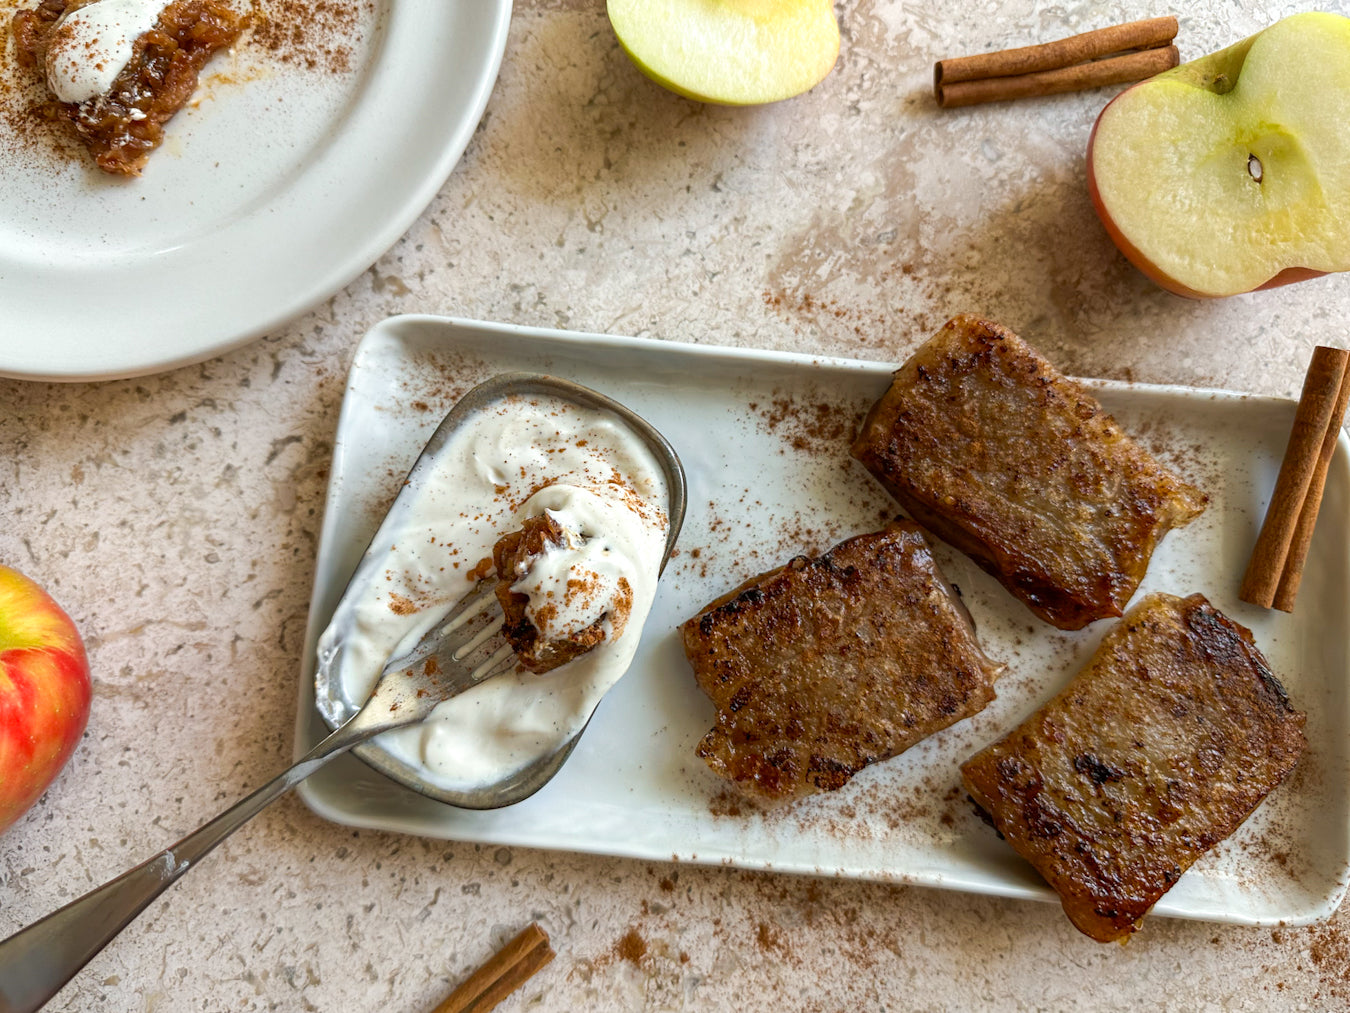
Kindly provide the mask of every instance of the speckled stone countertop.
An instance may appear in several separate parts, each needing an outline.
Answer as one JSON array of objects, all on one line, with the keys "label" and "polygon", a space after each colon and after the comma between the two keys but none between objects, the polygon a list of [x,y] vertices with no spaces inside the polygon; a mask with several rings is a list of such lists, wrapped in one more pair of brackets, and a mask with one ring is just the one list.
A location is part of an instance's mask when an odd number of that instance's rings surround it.
[{"label": "speckled stone countertop", "polygon": [[[1313,344],[1346,342],[1350,275],[1214,302],[1189,302],[1158,291],[1120,257],[1098,224],[1087,198],[1083,150],[1105,92],[942,114],[929,95],[933,59],[1050,38],[1162,12],[1138,3],[841,2],[843,45],[836,71],[809,95],[767,108],[732,109],[695,105],[643,79],[617,46],[599,0],[517,2],[504,64],[480,130],[436,200],[387,254],[343,291],[281,331],[222,358],[144,379],[67,386],[0,379],[0,558],[49,586],[87,635],[97,696],[88,730],[72,762],[38,806],[0,839],[0,934],[6,934],[157,851],[283,768],[291,759],[297,677],[326,481],[346,371],[359,336],[388,314],[425,312],[577,330],[898,361],[956,311],[983,312],[1030,338],[1067,373],[1296,395]],[[1155,918],[1126,946],[1097,946],[1074,930],[1055,906],[923,889],[450,843],[331,825],[289,796],[264,813],[143,914],[51,1004],[65,1011],[295,1010],[426,1011],[521,926],[538,919],[552,935],[559,959],[501,1007],[506,1010],[1350,1009],[1350,915],[1308,928],[1246,928]],[[1206,0],[1185,6],[1179,42],[1185,59],[1223,46],[1304,5]]]}]

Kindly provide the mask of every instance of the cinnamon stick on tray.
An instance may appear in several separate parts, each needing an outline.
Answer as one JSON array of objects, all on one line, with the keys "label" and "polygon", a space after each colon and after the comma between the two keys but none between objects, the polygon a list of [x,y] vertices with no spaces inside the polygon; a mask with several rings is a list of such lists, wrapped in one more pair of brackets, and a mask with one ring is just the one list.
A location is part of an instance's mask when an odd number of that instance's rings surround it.
[{"label": "cinnamon stick on tray", "polygon": [[1179,28],[1175,17],[1162,17],[1118,25],[1035,46],[944,60],[935,64],[935,92],[939,106],[948,108],[1016,98],[1040,96],[1141,80],[1178,65],[1180,55],[1172,42]]},{"label": "cinnamon stick on tray", "polygon": [[1322,346],[1315,348],[1272,497],[1238,595],[1245,602],[1288,612],[1292,610],[1306,560],[1330,462],[1340,435],[1342,422],[1350,396],[1350,351]]}]

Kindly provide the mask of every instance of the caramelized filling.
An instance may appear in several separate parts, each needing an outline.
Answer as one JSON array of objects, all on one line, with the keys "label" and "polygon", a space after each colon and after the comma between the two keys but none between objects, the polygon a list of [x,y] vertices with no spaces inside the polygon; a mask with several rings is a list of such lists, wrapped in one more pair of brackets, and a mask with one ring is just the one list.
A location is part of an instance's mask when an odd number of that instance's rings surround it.
[{"label": "caramelized filling", "polygon": [[[163,140],[165,124],[189,101],[197,86],[200,70],[218,50],[233,45],[249,21],[221,0],[175,0],[162,10],[153,28],[135,40],[132,56],[106,92],[78,104],[53,100],[44,110],[52,117],[70,121],[102,171],[117,175],[138,176],[148,156]],[[60,19],[68,11],[87,5],[79,0],[45,0],[37,9],[15,13],[11,26],[19,62],[45,78],[46,54]]]}]

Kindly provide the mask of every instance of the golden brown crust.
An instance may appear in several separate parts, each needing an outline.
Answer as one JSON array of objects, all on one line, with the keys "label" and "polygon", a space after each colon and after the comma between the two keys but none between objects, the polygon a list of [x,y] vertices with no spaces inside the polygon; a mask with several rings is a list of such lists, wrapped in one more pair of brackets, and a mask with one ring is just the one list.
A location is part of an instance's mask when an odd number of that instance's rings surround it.
[{"label": "golden brown crust", "polygon": [[[131,59],[106,93],[78,104],[53,101],[47,109],[56,117],[69,120],[103,171],[119,175],[138,175],[148,156],[162,142],[164,125],[190,100],[197,86],[199,72],[215,52],[234,43],[249,21],[223,0],[176,0],[162,11],[154,28],[136,40]],[[16,12],[11,27],[19,63],[45,76],[46,53],[59,19],[68,10],[84,6],[88,0],[46,0],[36,9]]]},{"label": "golden brown crust", "polygon": [[1200,855],[1233,832],[1294,767],[1304,747],[1304,715],[1294,710],[1247,629],[1224,616],[1197,593],[1185,599],[1154,593],[1136,605],[1108,635],[1084,670],[1058,695],[1013,731],[962,765],[964,785],[1001,834],[1059,894],[1065,911],[1077,928],[1100,942],[1124,937]]},{"label": "golden brown crust", "polygon": [[852,451],[915,520],[968,555],[1045,620],[1062,629],[1077,629],[1099,618],[1119,615],[1143,578],[1153,549],[1168,529],[1187,523],[1204,509],[1205,495],[1169,472],[1129,438],[1081,385],[1064,377],[1023,340],[999,325],[971,316],[957,316],[895,372],[891,386],[868,414]]},{"label": "golden brown crust", "polygon": [[717,723],[697,748],[712,770],[752,794],[774,799],[840,787],[866,765],[899,754],[919,740],[982,709],[994,696],[992,685],[1000,669],[979,649],[968,616],[937,568],[917,525],[899,521],[881,532],[853,537],[816,559],[799,557],[723,596],[681,626],[684,647],[699,684],[717,706]]}]

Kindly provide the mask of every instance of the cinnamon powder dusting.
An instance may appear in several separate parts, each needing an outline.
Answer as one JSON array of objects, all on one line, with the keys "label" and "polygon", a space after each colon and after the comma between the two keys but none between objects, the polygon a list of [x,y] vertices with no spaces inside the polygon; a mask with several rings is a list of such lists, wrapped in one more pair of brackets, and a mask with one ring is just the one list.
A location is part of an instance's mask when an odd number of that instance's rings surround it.
[{"label": "cinnamon powder dusting", "polygon": [[770,404],[750,403],[749,408],[759,415],[767,429],[780,435],[791,449],[807,453],[845,456],[855,437],[865,411],[865,406],[821,401],[810,404],[782,395],[774,397]]},{"label": "cinnamon powder dusting", "polygon": [[725,789],[721,789],[709,799],[708,807],[710,814],[716,817],[739,817],[742,813],[742,804],[749,804],[739,793]]},{"label": "cinnamon powder dusting", "polygon": [[60,160],[84,158],[83,148],[73,134],[67,131],[52,113],[50,96],[40,75],[21,65],[18,46],[11,39],[10,19],[15,11],[0,7],[0,156],[12,164],[25,155],[37,155]]},{"label": "cinnamon powder dusting", "polygon": [[353,45],[364,12],[374,11],[374,0],[366,0],[365,4],[330,0],[254,0],[255,19],[251,42],[282,63],[312,71],[324,71],[336,74],[347,74],[353,67]]},{"label": "cinnamon powder dusting", "polygon": [[619,940],[615,945],[614,953],[620,959],[635,965],[639,964],[648,951],[647,943],[635,928],[630,928]]},{"label": "cinnamon powder dusting", "polygon": [[416,604],[407,597],[391,592],[389,596],[389,607],[392,612],[397,615],[409,615],[414,613],[418,610]]},{"label": "cinnamon powder dusting", "polygon": [[1324,994],[1320,998],[1337,1000],[1335,1008],[1346,1008],[1343,1004],[1350,1005],[1350,937],[1336,924],[1313,927],[1309,932],[1309,955],[1319,976]]}]

